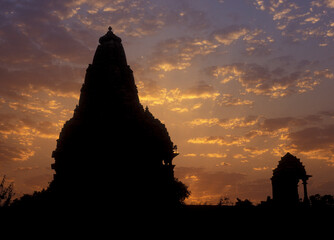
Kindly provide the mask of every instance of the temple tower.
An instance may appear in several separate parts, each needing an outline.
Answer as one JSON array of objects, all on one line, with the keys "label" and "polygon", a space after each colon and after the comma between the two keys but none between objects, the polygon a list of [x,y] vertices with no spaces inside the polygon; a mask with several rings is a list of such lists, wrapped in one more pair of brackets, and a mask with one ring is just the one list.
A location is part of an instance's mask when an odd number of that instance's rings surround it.
[{"label": "temple tower", "polygon": [[52,167],[55,171],[54,178],[49,187],[50,191],[54,193],[60,201],[86,204],[105,205],[147,204],[174,205],[180,203],[188,193],[185,186],[174,177],[174,166],[171,161],[178,154],[174,152],[175,147],[164,124],[163,124],[151,114],[148,108],[144,109],[139,100],[133,73],[127,62],[121,39],[113,33],[110,26],[108,32],[100,38],[92,63],[88,66],[79,101],[72,118],[64,124],[57,142],[57,146],[52,155],[55,161]]},{"label": "temple tower", "polygon": [[288,152],[286,155],[282,157],[276,169],[273,170],[273,175],[271,179],[272,183],[272,187],[273,199],[275,205],[280,206],[297,206],[299,203],[298,184],[301,179],[304,189],[304,196],[303,201],[305,204],[309,204],[309,201],[307,191],[307,181],[311,175],[307,175],[304,167],[299,159]]}]

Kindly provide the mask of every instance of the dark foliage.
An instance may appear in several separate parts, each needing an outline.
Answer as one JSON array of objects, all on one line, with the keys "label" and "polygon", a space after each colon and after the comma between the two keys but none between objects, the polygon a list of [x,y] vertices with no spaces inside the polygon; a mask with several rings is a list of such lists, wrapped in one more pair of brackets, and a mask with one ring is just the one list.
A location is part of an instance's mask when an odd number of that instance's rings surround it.
[{"label": "dark foliage", "polygon": [[316,194],[311,196],[310,197],[311,206],[314,208],[334,208],[334,197],[331,195],[325,195],[321,196],[320,194]]},{"label": "dark foliage", "polygon": [[240,207],[245,208],[253,207],[254,206],[252,202],[249,200],[248,199],[242,200],[238,198],[237,197],[237,202],[235,204],[236,207]]},{"label": "dark foliage", "polygon": [[12,197],[14,196],[13,189],[13,183],[10,183],[7,187],[6,184],[6,176],[4,176],[0,184],[0,207],[8,207],[11,202]]}]

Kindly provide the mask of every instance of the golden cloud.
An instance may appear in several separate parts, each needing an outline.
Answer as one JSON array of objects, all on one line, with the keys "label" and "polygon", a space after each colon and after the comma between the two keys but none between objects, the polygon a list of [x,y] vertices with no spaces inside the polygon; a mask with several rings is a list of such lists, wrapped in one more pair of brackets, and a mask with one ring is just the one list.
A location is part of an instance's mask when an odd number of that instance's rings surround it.
[{"label": "golden cloud", "polygon": [[204,119],[200,118],[192,120],[189,124],[191,126],[200,126],[202,125],[211,127],[212,126],[219,126],[225,129],[232,129],[237,128],[248,127],[253,126],[257,124],[260,118],[251,116],[249,117],[244,117],[228,119],[217,119],[219,118]]},{"label": "golden cloud", "polygon": [[257,171],[261,171],[266,170],[269,168],[267,167],[256,167],[258,168],[253,168],[253,170]]},{"label": "golden cloud", "polygon": [[248,148],[243,148],[244,151],[249,152],[253,155],[260,155],[266,152],[268,152],[269,149],[262,149],[262,150],[252,147],[246,147]]},{"label": "golden cloud", "polygon": [[198,118],[199,119],[195,119],[190,122],[189,123],[190,126],[199,126],[203,125],[205,126],[209,126],[209,127],[217,125],[219,123],[219,119],[217,118],[206,119]]},{"label": "golden cloud", "polygon": [[232,145],[241,146],[249,141],[250,143],[250,140],[245,137],[238,137],[230,135],[227,135],[223,137],[219,136],[198,137],[196,138],[188,139],[187,143],[198,144],[216,144],[222,146],[234,146]]},{"label": "golden cloud", "polygon": [[191,66],[191,62],[193,58],[199,55],[204,56],[214,52],[218,45],[214,44],[207,40],[203,40],[195,38],[181,38],[179,39],[169,39],[159,43],[156,47],[154,53],[148,58],[150,59],[148,64],[151,65],[151,69],[157,71],[162,71],[167,72],[175,70],[182,70],[187,68]]},{"label": "golden cloud", "polygon": [[246,35],[249,31],[248,27],[236,25],[233,25],[228,27],[217,31],[213,33],[214,39],[220,43],[224,44],[225,45],[229,45],[233,43],[235,41]]},{"label": "golden cloud", "polygon": [[227,154],[215,153],[209,153],[205,154],[200,154],[201,157],[214,158],[226,158],[227,156]]},{"label": "golden cloud", "polygon": [[241,154],[237,154],[233,155],[233,158],[236,159],[243,159],[247,158],[245,155]]},{"label": "golden cloud", "polygon": [[171,108],[170,110],[175,112],[182,113],[189,112],[189,109],[187,108],[174,107],[176,108]]},{"label": "golden cloud", "polygon": [[[219,92],[215,91],[213,87],[202,82],[197,85],[197,86],[183,90],[178,88],[172,89],[160,88],[154,81],[146,82],[141,81],[137,84],[139,95],[140,101],[151,106],[167,104],[178,104],[184,101],[193,100],[215,100],[220,94]],[[195,103],[192,107],[188,108],[177,106],[172,106],[171,109],[172,111],[181,112],[186,112],[197,109],[201,107],[202,103]]]},{"label": "golden cloud", "polygon": [[325,0],[325,2],[326,6],[330,8],[334,8],[334,0]]},{"label": "golden cloud", "polygon": [[230,94],[223,94],[219,99],[218,97],[217,103],[218,105],[225,106],[243,106],[247,105],[248,106],[252,106],[254,102],[254,101],[249,100],[245,99],[241,99],[241,98],[234,97]]},{"label": "golden cloud", "polygon": [[296,93],[301,93],[313,90],[322,80],[329,79],[333,79],[334,77],[333,73],[329,69],[317,70],[313,70],[307,69],[303,71],[297,71],[284,74],[282,71],[277,71],[276,67],[273,71],[269,67],[256,64],[235,63],[223,66],[215,66],[207,69],[207,73],[211,76],[220,79],[221,84],[225,84],[233,80],[237,81],[245,88],[246,93],[253,93],[257,95],[265,95],[274,98],[282,97]]},{"label": "golden cloud", "polygon": [[1,162],[6,161],[25,161],[29,159],[31,157],[35,155],[35,151],[29,148],[31,147],[27,146],[24,146],[15,142],[12,142],[7,139],[3,142],[0,138],[0,160]]}]

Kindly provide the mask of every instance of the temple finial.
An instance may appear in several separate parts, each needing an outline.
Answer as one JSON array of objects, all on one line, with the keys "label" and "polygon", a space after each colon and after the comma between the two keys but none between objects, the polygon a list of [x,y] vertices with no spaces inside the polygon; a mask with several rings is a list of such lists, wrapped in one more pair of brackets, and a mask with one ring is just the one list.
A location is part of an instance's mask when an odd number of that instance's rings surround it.
[{"label": "temple finial", "polygon": [[110,25],[108,28],[108,31],[104,36],[100,37],[99,42],[100,44],[108,42],[113,41],[121,42],[121,39],[112,32],[112,28]]}]

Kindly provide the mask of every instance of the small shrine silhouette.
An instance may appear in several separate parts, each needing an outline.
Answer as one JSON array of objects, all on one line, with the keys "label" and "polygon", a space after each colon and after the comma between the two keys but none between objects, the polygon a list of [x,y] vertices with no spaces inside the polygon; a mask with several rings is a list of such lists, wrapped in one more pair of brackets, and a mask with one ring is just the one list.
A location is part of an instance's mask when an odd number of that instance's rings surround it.
[{"label": "small shrine silhouette", "polygon": [[298,184],[301,179],[302,181],[304,192],[303,204],[307,205],[309,204],[307,189],[307,180],[312,176],[306,174],[305,168],[299,159],[288,152],[285,156],[283,156],[279,162],[278,166],[273,171],[273,175],[271,179],[272,185],[273,203],[277,206],[288,206],[292,207],[300,204],[298,190]]}]

